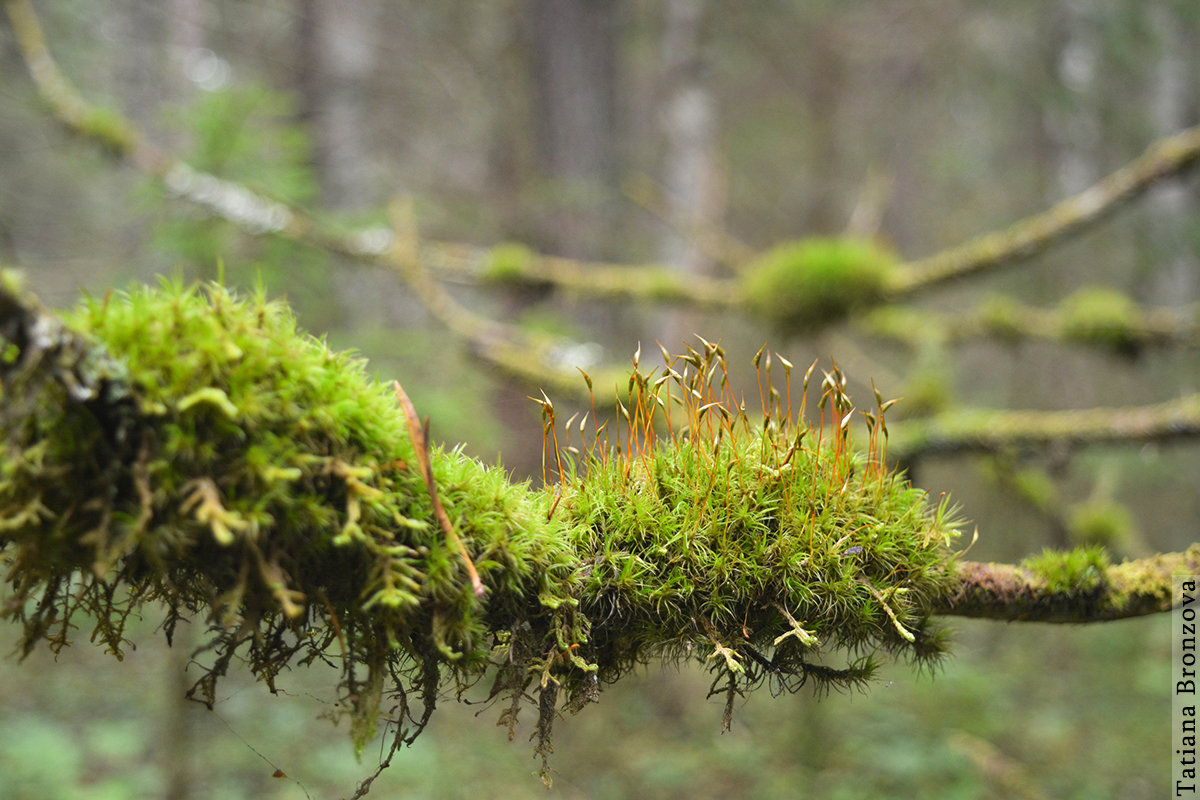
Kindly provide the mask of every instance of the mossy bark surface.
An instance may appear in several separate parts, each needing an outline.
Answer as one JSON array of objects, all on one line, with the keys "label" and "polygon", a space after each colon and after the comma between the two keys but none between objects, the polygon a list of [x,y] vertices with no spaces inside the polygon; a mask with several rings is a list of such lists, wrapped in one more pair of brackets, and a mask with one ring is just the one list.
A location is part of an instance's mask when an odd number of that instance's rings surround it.
[{"label": "mossy bark surface", "polygon": [[[1168,611],[1172,608],[1172,579],[1175,574],[1200,575],[1200,545],[1194,545],[1184,552],[1163,554],[1115,565],[1093,563],[1078,571],[1063,566],[1074,554],[1049,554],[1048,558],[1021,565],[963,562],[958,565],[959,588],[938,600],[936,613],[1011,621],[1036,621],[1058,623],[1085,623],[1121,619]],[[1063,580],[1068,575],[1079,575],[1075,580]]]}]

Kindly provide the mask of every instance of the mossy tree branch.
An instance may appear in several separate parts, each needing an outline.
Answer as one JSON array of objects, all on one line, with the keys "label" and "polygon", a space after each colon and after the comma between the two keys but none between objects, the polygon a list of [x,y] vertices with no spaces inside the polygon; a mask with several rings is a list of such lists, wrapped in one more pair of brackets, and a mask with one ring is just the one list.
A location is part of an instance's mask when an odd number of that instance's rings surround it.
[{"label": "mossy tree branch", "polygon": [[1051,444],[1082,446],[1098,444],[1142,443],[1190,438],[1200,435],[1200,394],[1194,394],[1161,403],[1139,406],[1051,411],[1017,411],[974,409],[957,409],[926,418],[909,419],[895,426],[888,453],[901,462],[921,457],[966,453],[1001,453],[1015,449],[1043,448]]},{"label": "mossy tree branch", "polygon": [[1200,545],[1194,545],[1184,552],[1158,554],[1147,558],[1110,566],[1095,554],[1073,565],[1069,563],[1072,556],[1051,555],[1032,559],[1021,565],[963,562],[956,567],[960,582],[957,589],[938,599],[934,611],[939,614],[1010,621],[1029,621],[1059,623],[1086,623],[1128,618],[1170,611],[1173,604],[1173,575],[1200,575]]},{"label": "mossy tree branch", "polygon": [[1179,174],[1193,167],[1200,158],[1200,125],[1153,142],[1143,154],[1078,194],[1063,200],[1046,210],[1018,221],[1005,230],[986,233],[961,245],[904,265],[889,287],[897,294],[904,294],[951,280],[1010,265],[1027,259],[1105,219],[1126,203],[1140,196],[1165,178]]},{"label": "mossy tree branch", "polygon": [[[937,614],[1016,620],[1085,622],[1136,616],[1170,610],[1170,577],[1173,572],[1200,572],[1200,544],[1183,553],[1160,554],[1151,558],[1101,568],[1102,574],[1090,576],[1089,582],[1106,587],[1104,596],[1063,595],[1064,587],[1047,578],[1045,566],[987,564],[965,561],[955,563],[953,581],[941,596],[930,598],[930,607]],[[12,349],[1,370],[5,381],[5,425],[11,426],[20,422],[12,418],[26,410],[19,403],[20,396],[35,390],[19,380],[37,372],[43,379],[58,383],[69,401],[96,407],[100,403],[111,410],[124,407],[127,415],[137,414],[130,405],[134,399],[125,366],[94,339],[74,331],[23,289],[14,273],[5,273],[0,289],[0,335]],[[1115,410],[1110,413],[1130,421],[1121,427],[1108,423],[1091,426],[1106,430],[1117,427],[1141,437],[1156,429],[1181,425],[1182,417],[1163,413],[1161,407],[1151,410]],[[978,428],[1010,432],[1004,448],[1024,439],[1012,435],[1013,425],[996,424],[997,416],[990,416]],[[1188,409],[1200,420],[1200,396],[1177,408]],[[1038,437],[1050,437],[1054,424],[1048,423],[1038,431]],[[902,439],[890,445],[910,454]],[[139,422],[131,416],[122,423],[127,428]],[[979,447],[1001,449],[1001,443]],[[1156,424],[1148,418],[1160,417]]]},{"label": "mossy tree branch", "polygon": [[1200,308],[1150,308],[1138,305],[1122,293],[1113,290],[1093,288],[1080,290],[1066,299],[1056,309],[1026,305],[1008,297],[996,296],[975,308],[958,312],[939,312],[926,309],[919,310],[896,306],[877,309],[861,319],[861,328],[871,335],[918,347],[930,342],[955,343],[984,338],[1015,344],[1032,339],[1092,347],[1132,357],[1148,348],[1200,348]]}]

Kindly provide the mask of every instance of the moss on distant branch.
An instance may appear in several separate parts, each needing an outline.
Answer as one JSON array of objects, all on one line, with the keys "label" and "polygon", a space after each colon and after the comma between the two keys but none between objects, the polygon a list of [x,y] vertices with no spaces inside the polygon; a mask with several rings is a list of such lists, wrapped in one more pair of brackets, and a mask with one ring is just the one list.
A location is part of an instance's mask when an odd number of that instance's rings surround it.
[{"label": "moss on distant branch", "polygon": [[1067,551],[1044,550],[1041,554],[1027,558],[1022,563],[1022,567],[1030,571],[1034,577],[1043,582],[1047,590],[1055,594],[1087,593],[1096,591],[1102,586],[1109,563],[1104,548],[1093,545]]},{"label": "moss on distant branch", "polygon": [[893,255],[870,241],[859,239],[811,238],[780,245],[762,255],[749,265],[744,280],[745,297],[751,307],[784,330],[793,332],[815,329],[843,319],[854,311],[874,305],[883,300],[895,259]]},{"label": "moss on distant branch", "polygon": [[957,589],[938,599],[937,613],[1012,621],[1034,621],[1064,623],[1098,622],[1168,611],[1172,606],[1172,580],[1176,574],[1196,574],[1200,569],[1200,544],[1193,544],[1186,552],[1162,553],[1143,559],[1112,565],[1102,549],[1092,546],[1065,552],[1046,552],[1028,559],[1021,565],[961,562],[957,569],[959,580]]},{"label": "moss on distant branch", "polygon": [[1120,551],[1126,548],[1135,537],[1135,525],[1133,517],[1128,508],[1123,505],[1109,501],[1093,500],[1077,505],[1071,509],[1068,519],[1068,534],[1073,541],[1086,545],[1097,545],[1110,550]]},{"label": "moss on distant branch", "polygon": [[1062,328],[1064,338],[1085,344],[1098,345],[1124,355],[1136,355],[1139,347],[1142,312],[1130,297],[1118,291],[1102,287],[1089,287],[1075,292],[1064,300],[1062,308]]},{"label": "moss on distant branch", "polygon": [[496,245],[489,252],[486,259],[486,265],[481,276],[482,280],[490,282],[506,282],[528,280],[531,266],[537,256],[531,249],[520,243],[510,242]]}]

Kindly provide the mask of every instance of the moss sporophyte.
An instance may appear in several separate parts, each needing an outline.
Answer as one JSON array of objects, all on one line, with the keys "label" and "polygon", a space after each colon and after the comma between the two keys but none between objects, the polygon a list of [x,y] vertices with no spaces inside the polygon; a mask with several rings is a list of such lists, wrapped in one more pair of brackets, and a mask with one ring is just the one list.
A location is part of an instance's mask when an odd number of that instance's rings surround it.
[{"label": "moss sporophyte", "polygon": [[[76,625],[94,625],[92,637],[120,657],[129,616],[151,600],[164,609],[167,638],[185,616],[207,619],[207,663],[191,694],[211,705],[216,684],[236,657],[268,684],[288,665],[324,662],[338,671],[337,694],[359,749],[384,725],[396,727],[395,745],[412,740],[427,722],[441,693],[488,677],[512,736],[522,703],[536,698],[538,753],[548,754],[551,725],[560,707],[578,711],[605,684],[652,658],[697,659],[709,665],[728,727],[735,697],[764,683],[778,691],[842,689],[866,684],[881,653],[928,665],[944,652],[943,636],[930,621],[931,604],[953,582],[955,522],[944,500],[934,502],[885,465],[887,406],[877,392],[872,410],[855,411],[840,369],[817,373],[813,364],[793,388],[792,363],[762,350],[755,358],[759,394],[750,411],[730,384],[721,346],[704,341],[644,372],[638,358],[616,397],[616,415],[601,423],[595,405],[560,425],[550,398],[540,396],[546,435],[544,487],[532,488],[453,449],[426,448],[413,410],[403,414],[392,386],[368,378],[362,361],[299,331],[287,307],[257,294],[242,298],[218,284],[197,289],[165,284],[87,302],[67,316],[68,327],[106,350],[105,390],[82,400],[45,374],[67,355],[25,353],[6,367],[0,541],[10,590],[2,614],[23,624],[26,653],[41,640],[61,649]],[[851,448],[852,426],[865,426],[865,451]],[[772,386],[771,364],[783,371],[782,390]],[[818,420],[803,416],[812,389]],[[16,392],[32,393],[36,402],[11,403]]]}]

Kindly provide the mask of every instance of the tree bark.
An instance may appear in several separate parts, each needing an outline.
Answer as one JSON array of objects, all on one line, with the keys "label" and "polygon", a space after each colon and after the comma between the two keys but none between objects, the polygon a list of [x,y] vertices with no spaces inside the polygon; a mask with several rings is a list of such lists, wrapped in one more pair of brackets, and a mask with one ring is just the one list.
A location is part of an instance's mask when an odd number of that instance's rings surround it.
[{"label": "tree bark", "polygon": [[[680,274],[680,284],[688,285],[693,277],[710,275],[713,263],[697,240],[718,227],[722,208],[715,145],[717,126],[716,102],[706,82],[701,40],[705,21],[705,0],[670,0],[666,5],[662,51],[664,83],[661,124],[665,147],[663,167],[666,208],[670,228],[665,233],[661,246],[663,264]],[[659,340],[674,346],[689,340],[698,327],[698,313],[694,310],[673,309],[662,314]]]}]

